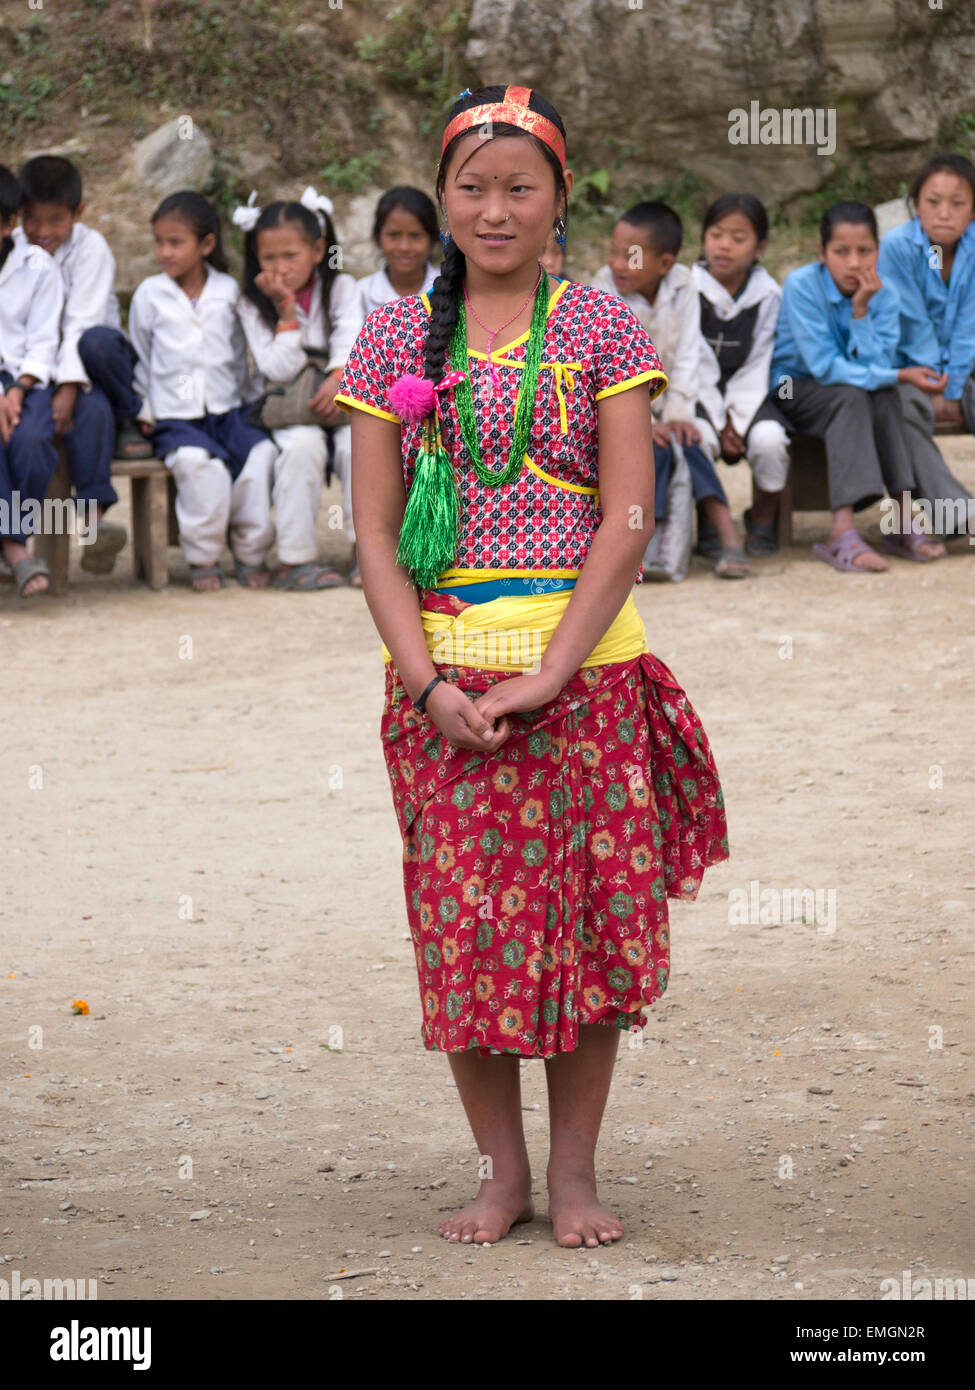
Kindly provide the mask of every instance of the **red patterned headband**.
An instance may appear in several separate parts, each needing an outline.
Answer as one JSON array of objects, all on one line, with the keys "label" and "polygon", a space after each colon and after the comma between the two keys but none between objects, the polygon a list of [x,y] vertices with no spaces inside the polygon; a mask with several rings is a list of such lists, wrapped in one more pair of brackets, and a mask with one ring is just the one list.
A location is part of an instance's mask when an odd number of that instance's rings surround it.
[{"label": "red patterned headband", "polygon": [[459,114],[448,124],[443,137],[442,154],[452,139],[459,134],[493,121],[516,126],[536,136],[555,152],[563,169],[565,168],[565,139],[555,124],[542,115],[530,109],[529,104],[531,89],[507,85],[502,102],[482,104],[468,109]]}]

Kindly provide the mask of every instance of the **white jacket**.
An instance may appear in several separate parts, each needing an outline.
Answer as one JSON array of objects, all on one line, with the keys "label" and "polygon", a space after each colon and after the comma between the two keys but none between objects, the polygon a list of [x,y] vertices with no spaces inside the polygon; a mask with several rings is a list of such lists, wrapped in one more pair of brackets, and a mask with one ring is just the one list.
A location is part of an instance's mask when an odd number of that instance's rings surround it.
[{"label": "white jacket", "polygon": [[223,414],[255,395],[248,377],[245,340],[237,314],[239,290],[235,279],[208,266],[205,284],[196,308],[174,279],[164,273],[147,278],[136,288],[129,311],[129,332],[138,357],[134,373],[134,390],[144,399],[138,419],[151,422],[164,418],[197,419],[206,413]]},{"label": "white jacket", "polygon": [[723,396],[720,387],[720,367],[714,350],[699,331],[700,359],[698,377],[698,396],[718,434],[723,428],[729,410],[736,432],[744,439],[755,413],[768,395],[770,367],[781,300],[781,287],[762,266],[754,266],[739,298],[735,299],[718,283],[701,262],[692,267],[692,279],[696,290],[708,300],[721,320],[732,321],[745,310],[758,305],[751,348],[744,364],[728,378]]},{"label": "white jacket", "polygon": [[[114,291],[115,261],[107,242],[100,232],[79,222],[74,224],[71,234],[53,254],[53,259],[60,272],[64,297],[60,328],[60,345],[53,375],[55,383],[72,383],[91,387],[78,353],[78,342],[85,329],[101,325],[120,328],[119,305]],[[17,227],[13,234],[14,240],[26,243],[23,227]]]},{"label": "white jacket", "polygon": [[695,417],[699,360],[699,313],[697,293],[692,284],[690,269],[676,262],[661,280],[653,305],[639,293],[620,295],[609,267],[604,265],[593,278],[593,286],[619,296],[634,313],[649,333],[668,380],[666,392],[650,406],[654,414],[663,421],[693,421]]},{"label": "white jacket", "polygon": [[9,372],[15,379],[23,375],[35,376],[41,386],[50,382],[57,354],[59,326],[63,302],[61,279],[54,261],[46,251],[14,238],[12,248],[0,272],[0,369]]},{"label": "white jacket", "polygon": [[[385,265],[372,274],[362,278],[357,282],[362,304],[363,321],[375,309],[393,301],[399,297],[390,280]],[[429,293],[439,273],[439,268],[428,261],[426,265],[425,277],[420,292]]]},{"label": "white jacket", "polygon": [[254,384],[258,392],[263,391],[268,383],[281,384],[292,381],[307,361],[303,348],[310,347],[328,350],[327,372],[343,367],[363,323],[357,283],[351,275],[341,272],[332,283],[329,303],[331,334],[326,342],[321,306],[321,281],[316,273],[308,315],[297,305],[295,316],[300,328],[279,333],[265,323],[255,305],[242,294],[238,300],[237,312],[255,367]]}]

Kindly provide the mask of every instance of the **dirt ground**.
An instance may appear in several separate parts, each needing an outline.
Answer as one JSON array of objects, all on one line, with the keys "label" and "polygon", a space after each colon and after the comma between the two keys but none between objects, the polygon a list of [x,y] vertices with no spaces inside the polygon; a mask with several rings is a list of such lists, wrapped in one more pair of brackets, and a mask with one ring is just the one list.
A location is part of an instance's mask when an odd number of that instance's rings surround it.
[{"label": "dirt ground", "polygon": [[[0,651],[7,691],[2,740],[5,870],[0,909],[0,1097],[0,1277],[97,1279],[98,1299],[879,1299],[883,1278],[972,1278],[975,1202],[971,1186],[975,872],[971,809],[975,549],[956,542],[949,559],[924,567],[894,560],[886,576],[841,575],[809,558],[825,518],[802,517],[795,547],[757,565],[749,582],[725,583],[698,567],[683,584],[636,589],[652,648],[683,681],[709,733],[727,797],[732,859],[708,872],[696,904],[672,904],[672,979],[637,1048],[622,1044],[598,1153],[602,1195],[627,1228],[617,1246],[562,1251],[545,1218],[546,1113],[543,1065],[523,1063],[523,1095],[539,1217],[491,1248],[447,1244],[436,1224],[476,1190],[476,1154],[444,1056],[425,1051],[400,879],[400,845],[377,732],[383,691],[379,643],[360,592],[191,594],[178,551],[170,588],[155,594],[131,582],[128,553],[108,580],[77,572],[67,599],[24,602],[0,583]],[[814,889],[835,906],[835,921],[736,922],[731,903],[766,889]],[[948,458],[975,491],[975,443],[948,440]],[[345,564],[348,543],[323,525],[322,552]],[[736,512],[744,501],[744,469],[724,470]]]}]

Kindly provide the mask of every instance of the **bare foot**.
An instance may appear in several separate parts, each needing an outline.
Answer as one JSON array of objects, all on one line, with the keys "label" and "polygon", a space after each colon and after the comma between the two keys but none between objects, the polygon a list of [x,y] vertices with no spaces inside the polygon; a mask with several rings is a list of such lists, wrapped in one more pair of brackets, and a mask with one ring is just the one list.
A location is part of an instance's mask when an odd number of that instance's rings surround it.
[{"label": "bare foot", "polygon": [[266,589],[270,583],[271,575],[269,571],[265,569],[251,570],[244,572],[244,582],[246,586],[255,589]]},{"label": "bare foot", "polygon": [[584,1245],[591,1248],[622,1238],[623,1224],[599,1202],[594,1179],[581,1177],[561,1178],[549,1177],[549,1212],[557,1242],[562,1247],[573,1248]]},{"label": "bare foot", "polygon": [[530,1177],[526,1183],[507,1186],[498,1179],[483,1180],[479,1194],[472,1203],[442,1221],[439,1226],[439,1233],[447,1240],[468,1243],[497,1243],[513,1225],[533,1220],[534,1209],[531,1197]]}]

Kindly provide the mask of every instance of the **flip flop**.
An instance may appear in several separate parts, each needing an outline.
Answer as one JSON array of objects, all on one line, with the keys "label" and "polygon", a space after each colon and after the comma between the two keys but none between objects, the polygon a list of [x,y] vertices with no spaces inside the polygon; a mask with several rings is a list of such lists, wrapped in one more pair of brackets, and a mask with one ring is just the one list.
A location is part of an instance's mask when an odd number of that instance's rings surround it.
[{"label": "flip flop", "polygon": [[[220,582],[219,586],[220,590],[226,587],[226,579],[222,569],[218,563],[210,567],[201,567],[189,565],[191,580],[213,576],[219,577]],[[194,590],[197,592],[206,592],[209,590]]]},{"label": "flip flop", "polygon": [[769,523],[759,523],[752,520],[752,508],[744,511],[744,521],[746,529],[745,549],[748,554],[754,556],[769,556],[777,552],[778,548],[775,526]]},{"label": "flip flop", "polygon": [[252,585],[247,582],[247,576],[261,573],[270,574],[265,565],[247,565],[235,558],[235,573],[239,583],[244,587],[251,589],[256,589],[261,586],[256,586]]},{"label": "flip flop", "polygon": [[39,594],[50,591],[50,582],[45,589],[38,590],[30,594],[25,594],[24,589],[30,580],[39,575],[43,575],[49,579],[50,575],[48,567],[44,561],[29,555],[16,563],[13,567],[13,575],[20,597],[29,599],[35,597]]},{"label": "flip flop", "polygon": [[127,533],[124,527],[111,522],[99,521],[96,525],[94,542],[82,547],[81,568],[94,574],[108,574],[113,570],[118,553],[124,548],[127,540]]},{"label": "flip flop", "polygon": [[698,519],[697,541],[694,552],[709,559],[716,559],[720,556],[722,548],[718,532],[712,523],[699,512]]},{"label": "flip flop", "polygon": [[853,562],[857,556],[866,553],[877,553],[862,538],[853,527],[842,533],[839,537],[826,543],[817,543],[812,548],[813,556],[839,570],[860,573],[878,573],[855,565]]},{"label": "flip flop", "polygon": [[288,591],[316,591],[343,585],[343,578],[336,570],[310,562],[302,564],[291,567],[287,575],[283,579],[280,571],[274,577],[271,584],[278,589]]},{"label": "flip flop", "polygon": [[938,538],[914,530],[907,534],[898,533],[882,536],[881,547],[888,553],[895,556],[920,563],[926,563],[947,556],[947,550],[942,542],[939,554],[927,555],[920,553],[920,545],[927,543],[938,542]]},{"label": "flip flop", "polygon": [[732,579],[743,578],[750,576],[750,569],[745,551],[737,546],[726,546],[721,549],[715,561],[714,570],[715,576]]},{"label": "flip flop", "polygon": [[132,421],[125,421],[117,428],[115,443],[115,456],[119,458],[128,459],[148,458],[153,456],[154,450],[150,441]]}]

